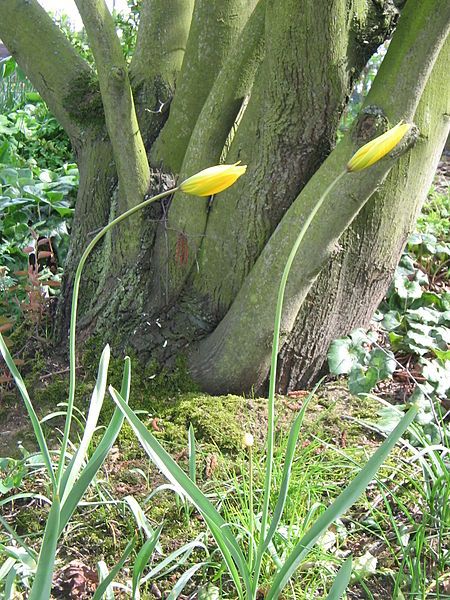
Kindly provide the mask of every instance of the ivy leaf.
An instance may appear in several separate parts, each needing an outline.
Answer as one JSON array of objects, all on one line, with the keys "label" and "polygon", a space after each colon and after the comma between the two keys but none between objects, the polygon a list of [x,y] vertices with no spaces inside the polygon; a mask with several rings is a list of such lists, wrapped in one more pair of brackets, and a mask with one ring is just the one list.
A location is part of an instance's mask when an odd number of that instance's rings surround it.
[{"label": "ivy leaf", "polygon": [[431,308],[425,307],[421,307],[417,309],[411,309],[407,311],[407,316],[408,320],[420,322],[428,324],[436,324],[440,321],[442,313],[439,311]]},{"label": "ivy leaf", "polygon": [[431,349],[436,356],[441,362],[446,362],[446,361],[450,362],[450,350]]},{"label": "ivy leaf", "polygon": [[383,350],[377,348],[371,352],[369,362],[369,366],[377,369],[378,373],[378,380],[382,380],[390,377],[394,372],[396,368],[396,362],[393,353],[389,351]]},{"label": "ivy leaf", "polygon": [[378,370],[374,367],[370,367],[366,370],[358,364],[350,371],[348,384],[350,392],[355,395],[363,393],[369,393],[379,381],[378,376]]},{"label": "ivy leaf", "polygon": [[406,278],[400,277],[396,275],[394,282],[394,286],[397,293],[400,298],[404,300],[411,300],[420,298],[422,295],[422,289],[419,283],[415,280],[411,281]]},{"label": "ivy leaf", "polygon": [[399,312],[394,310],[389,310],[384,316],[381,322],[382,327],[387,331],[391,331],[401,326],[402,322],[402,318]]},{"label": "ivy leaf", "polygon": [[330,372],[335,375],[345,374],[349,373],[358,360],[357,356],[353,353],[350,350],[352,344],[350,338],[342,338],[335,340],[331,344],[327,356]]},{"label": "ivy leaf", "polygon": [[422,373],[426,380],[433,383],[437,394],[441,396],[445,396],[447,391],[450,390],[450,361],[445,361],[442,365],[436,360],[431,360],[421,359],[424,365]]}]

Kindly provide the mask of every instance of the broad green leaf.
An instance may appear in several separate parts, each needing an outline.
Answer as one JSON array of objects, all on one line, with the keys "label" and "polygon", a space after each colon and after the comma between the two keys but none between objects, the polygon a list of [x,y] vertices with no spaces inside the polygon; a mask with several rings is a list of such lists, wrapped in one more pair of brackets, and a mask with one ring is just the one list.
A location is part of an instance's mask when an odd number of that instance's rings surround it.
[{"label": "broad green leaf", "polygon": [[220,600],[220,589],[216,586],[212,584],[208,584],[207,586],[201,586],[198,591],[198,600]]},{"label": "broad green leaf", "polygon": [[339,600],[341,599],[349,584],[351,576],[352,570],[352,559],[350,556],[343,564],[337,574],[332,587],[328,595],[327,596],[326,600]]},{"label": "broad green leaf", "polygon": [[391,376],[394,372],[397,366],[393,353],[387,350],[376,348],[370,352],[369,360],[368,365],[377,369],[378,371],[378,379],[381,380],[385,379]]},{"label": "broad green leaf", "polygon": [[422,374],[425,378],[425,379],[433,383],[437,394],[444,396],[450,388],[450,361],[446,361],[442,366],[437,360],[430,361],[425,359],[421,359],[424,364]]},{"label": "broad green leaf", "polygon": [[422,289],[420,284],[416,280],[410,281],[409,279],[401,277],[396,275],[394,281],[395,290],[400,298],[404,300],[412,300],[420,298],[422,295]]},{"label": "broad green leaf", "polygon": [[435,348],[431,349],[436,356],[442,363],[447,362],[445,361],[450,362],[450,350],[443,351]]},{"label": "broad green leaf", "polygon": [[383,318],[381,322],[382,327],[388,331],[392,331],[400,326],[402,322],[402,318],[399,312],[394,310],[391,310],[384,314]]},{"label": "broad green leaf", "polygon": [[350,372],[353,367],[357,362],[357,357],[350,352],[351,342],[348,338],[342,338],[333,341],[331,344],[327,354],[329,368],[332,374],[337,375],[346,374]]},{"label": "broad green leaf", "polygon": [[[78,504],[99,470],[116,440],[123,423],[124,417],[120,409],[116,408],[109,424],[100,442],[69,493],[66,500],[61,509],[60,534],[67,524]],[[128,404],[130,390],[131,376],[131,360],[126,356],[124,363],[124,368],[121,387],[121,395]]]},{"label": "broad green leaf", "polygon": [[317,520],[309,530],[296,545],[294,549],[285,561],[283,566],[276,575],[265,600],[277,600],[285,586],[299,565],[315,543],[333,522],[349,509],[365,490],[372,480],[376,473],[398,441],[402,436],[414,419],[418,411],[417,406],[412,406],[396,427],[367,462],[360,472],[348,486]]},{"label": "broad green leaf", "polygon": [[352,394],[357,395],[363,393],[368,393],[373,389],[380,379],[378,375],[378,368],[372,367],[364,368],[358,365],[352,369],[349,375],[348,382],[349,390]]},{"label": "broad green leaf", "polygon": [[97,424],[101,409],[103,404],[106,388],[108,369],[110,357],[110,348],[107,344],[103,351],[100,359],[97,378],[95,387],[93,391],[89,410],[82,438],[79,447],[64,474],[61,487],[62,499],[63,505],[78,476],[82,466],[91,441],[96,429]]}]

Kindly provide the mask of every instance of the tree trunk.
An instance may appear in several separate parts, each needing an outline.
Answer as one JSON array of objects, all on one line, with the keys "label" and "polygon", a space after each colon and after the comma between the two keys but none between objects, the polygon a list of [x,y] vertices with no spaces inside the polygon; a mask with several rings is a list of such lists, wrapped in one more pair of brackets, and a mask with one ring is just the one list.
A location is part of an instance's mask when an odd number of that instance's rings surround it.
[{"label": "tree trunk", "polygon": [[60,335],[67,331],[72,280],[79,256],[93,234],[113,217],[141,201],[146,194],[155,194],[223,158],[248,164],[247,175],[213,201],[178,194],[141,212],[106,236],[87,264],[81,290],[79,331],[84,337],[96,335],[120,349],[132,346],[144,360],[157,359],[168,365],[178,354],[186,355],[192,375],[203,388],[215,392],[245,391],[263,386],[268,372],[275,302],[282,268],[300,226],[309,217],[322,193],[342,171],[356,147],[401,119],[415,121],[419,129],[418,142],[397,161],[394,154],[363,173],[345,175],[315,217],[297,253],[286,292],[279,387],[282,391],[312,382],[320,369],[327,346],[333,338],[367,322],[383,294],[428,187],[448,130],[448,43],[442,50],[450,24],[450,5],[439,0],[408,0],[356,128],[334,148],[339,121],[354,83],[370,55],[391,33],[399,15],[392,0],[335,0],[325,3],[307,0],[226,0],[216,3],[199,0],[167,0],[143,0],[137,46],[129,68],[125,63],[111,19],[103,0],[76,0],[85,25],[96,64],[96,75],[72,49],[35,0],[0,0],[0,35],[70,135],[80,169],[80,184],[58,324]]}]

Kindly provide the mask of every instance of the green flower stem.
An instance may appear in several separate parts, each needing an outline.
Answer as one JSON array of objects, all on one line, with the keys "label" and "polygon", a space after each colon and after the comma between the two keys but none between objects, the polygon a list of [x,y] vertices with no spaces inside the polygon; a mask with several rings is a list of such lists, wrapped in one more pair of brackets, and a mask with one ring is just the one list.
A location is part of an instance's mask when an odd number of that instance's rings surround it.
[{"label": "green flower stem", "polygon": [[278,294],[275,314],[270,373],[268,403],[268,421],[266,467],[260,537],[256,556],[253,583],[254,587],[253,592],[255,599],[257,590],[263,554],[263,545],[266,534],[272,478],[273,463],[275,405],[275,394],[280,332],[284,294],[290,270],[299,247],[310,225],[329,193],[348,171],[343,171],[326,189],[306,219],[293,245],[285,265],[281,279]]},{"label": "green flower stem", "polygon": [[248,449],[249,455],[249,556],[248,561],[249,569],[251,570],[253,566],[253,555],[254,533],[255,528],[254,521],[254,497],[253,474],[253,449],[251,445]]},{"label": "green flower stem", "polygon": [[69,339],[69,364],[70,368],[69,377],[69,392],[66,418],[56,479],[59,492],[60,490],[63,472],[73,413],[76,382],[76,357],[75,353],[77,312],[79,289],[82,271],[85,263],[88,257],[96,245],[105,235],[109,231],[116,225],[148,205],[170,195],[179,189],[176,187],[150,198],[145,200],[117,217],[105,226],[92,240],[86,248],[79,262],[75,275],[73,287]]}]

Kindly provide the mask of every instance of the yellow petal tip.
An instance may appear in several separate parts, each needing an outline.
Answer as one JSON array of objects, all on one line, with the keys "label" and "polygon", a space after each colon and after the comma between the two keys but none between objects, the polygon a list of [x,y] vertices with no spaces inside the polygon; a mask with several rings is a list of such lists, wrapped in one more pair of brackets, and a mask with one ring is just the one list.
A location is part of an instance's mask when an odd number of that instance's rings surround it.
[{"label": "yellow petal tip", "polygon": [[397,125],[387,131],[383,134],[370,141],[359,149],[351,158],[347,165],[347,172],[356,172],[362,170],[371,166],[380,160],[395,148],[411,128],[411,124],[400,121]]}]

